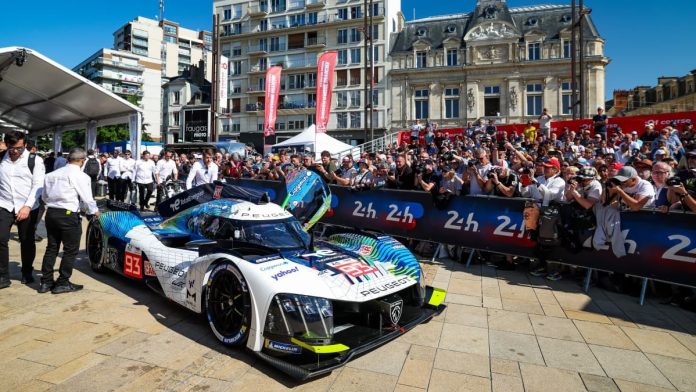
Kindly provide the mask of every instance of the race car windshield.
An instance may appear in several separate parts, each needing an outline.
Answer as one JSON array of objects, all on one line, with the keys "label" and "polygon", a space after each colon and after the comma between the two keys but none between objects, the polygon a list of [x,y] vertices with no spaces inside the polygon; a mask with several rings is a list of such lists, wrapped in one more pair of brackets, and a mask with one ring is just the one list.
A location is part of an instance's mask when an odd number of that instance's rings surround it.
[{"label": "race car windshield", "polygon": [[267,221],[249,221],[235,220],[213,216],[209,216],[206,221],[203,227],[203,233],[207,238],[214,239],[227,239],[259,245],[276,249],[288,249],[307,248],[310,242],[310,238],[308,234],[302,230],[300,223],[296,219],[291,219]]}]

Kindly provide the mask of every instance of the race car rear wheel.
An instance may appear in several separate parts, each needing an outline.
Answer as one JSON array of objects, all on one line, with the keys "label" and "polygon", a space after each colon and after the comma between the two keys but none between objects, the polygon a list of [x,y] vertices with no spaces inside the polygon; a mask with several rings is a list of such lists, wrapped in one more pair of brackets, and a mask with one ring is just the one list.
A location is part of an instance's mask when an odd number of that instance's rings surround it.
[{"label": "race car rear wheel", "polygon": [[103,271],[103,264],[105,245],[105,237],[100,223],[98,219],[92,219],[87,227],[86,240],[86,249],[91,267],[94,271],[99,272]]},{"label": "race car rear wheel", "polygon": [[232,346],[244,344],[248,338],[251,322],[251,301],[246,281],[240,271],[233,265],[229,263],[223,263],[214,267],[207,284],[205,296],[206,314],[209,324],[214,334],[223,344]]}]

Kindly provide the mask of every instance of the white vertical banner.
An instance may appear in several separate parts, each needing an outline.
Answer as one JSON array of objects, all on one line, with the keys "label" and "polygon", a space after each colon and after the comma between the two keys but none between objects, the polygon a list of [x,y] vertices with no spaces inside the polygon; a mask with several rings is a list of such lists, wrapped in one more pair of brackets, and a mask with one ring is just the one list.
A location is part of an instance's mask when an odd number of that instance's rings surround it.
[{"label": "white vertical banner", "polygon": [[54,129],[53,137],[54,147],[54,152],[62,152],[62,127],[59,126]]},{"label": "white vertical banner", "polygon": [[85,150],[94,149],[96,150],[97,142],[97,121],[89,121],[87,124],[85,136],[86,137],[85,144]]},{"label": "white vertical banner", "polygon": [[229,75],[228,77],[229,59],[225,56],[220,56],[219,77],[218,75],[219,83],[219,109],[226,109],[228,106],[228,91]]},{"label": "white vertical banner", "polygon": [[140,112],[134,112],[129,117],[129,123],[130,147],[133,159],[138,159],[140,152],[140,147],[142,135],[141,134],[141,127],[142,121]]}]

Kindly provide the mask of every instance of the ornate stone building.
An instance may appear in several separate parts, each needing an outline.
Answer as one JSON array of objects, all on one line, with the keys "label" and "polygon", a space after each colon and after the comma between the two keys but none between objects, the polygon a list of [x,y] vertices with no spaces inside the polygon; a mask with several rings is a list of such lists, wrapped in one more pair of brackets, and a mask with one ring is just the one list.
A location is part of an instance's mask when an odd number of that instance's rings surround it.
[{"label": "ornate stone building", "polygon": [[607,110],[608,114],[615,116],[626,115],[630,116],[689,111],[696,111],[696,69],[681,77],[659,76],[656,86],[638,86],[630,90],[620,90],[614,91],[614,97],[613,108]]},{"label": "ornate stone building", "polygon": [[[484,118],[509,123],[537,119],[545,106],[556,119],[572,117],[571,88],[571,7],[567,5],[545,5],[509,8],[505,0],[478,0],[474,11],[470,13],[433,17],[407,22],[395,39],[391,50],[392,68],[390,72],[392,103],[390,114],[392,130],[401,129],[418,120],[429,119],[443,126],[462,126],[468,121]],[[585,113],[581,117],[587,117],[604,104],[605,84],[605,68],[609,60],[604,54],[604,43],[588,14],[583,20],[584,35],[581,46],[585,54]]]}]

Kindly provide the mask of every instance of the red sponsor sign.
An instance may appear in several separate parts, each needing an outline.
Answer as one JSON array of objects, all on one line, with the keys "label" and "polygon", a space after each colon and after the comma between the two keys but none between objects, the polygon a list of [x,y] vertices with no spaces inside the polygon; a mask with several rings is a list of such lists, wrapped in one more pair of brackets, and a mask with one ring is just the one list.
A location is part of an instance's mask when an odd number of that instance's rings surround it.
[{"label": "red sponsor sign", "polygon": [[221,198],[221,194],[223,189],[223,186],[219,186],[219,185],[215,187],[213,195],[213,199],[217,199],[216,200]]},{"label": "red sponsor sign", "polygon": [[126,251],[124,258],[124,264],[123,269],[124,275],[135,278],[142,279],[143,275],[143,270],[142,255]]},{"label": "red sponsor sign", "polygon": [[378,269],[363,262],[358,260],[352,260],[341,264],[331,265],[343,273],[352,277],[359,277],[367,274],[372,273],[378,272]]},{"label": "red sponsor sign", "polygon": [[[667,126],[672,122],[676,123],[679,130],[689,121],[696,124],[696,112],[679,112],[675,113],[669,113],[624,117],[609,117],[607,126],[609,133],[620,127],[623,133],[629,133],[633,131],[637,131],[640,137],[644,133],[646,125],[650,124],[654,124],[656,129],[661,129]],[[578,120],[553,121],[551,125],[551,132],[561,135],[565,126],[571,131],[578,131],[582,125],[588,126],[593,134],[592,120],[588,119]],[[497,137],[501,139],[506,131],[509,137],[514,131],[521,135],[527,124],[495,124],[498,130]],[[465,128],[452,128],[448,129],[440,129],[439,131],[452,137],[463,134]],[[399,143],[409,144],[411,141],[411,130],[399,132],[398,139]],[[424,139],[425,131],[421,130],[418,138],[420,144],[424,144]],[[533,123],[534,126],[538,128],[538,123]]]},{"label": "red sponsor sign", "polygon": [[316,117],[315,121],[316,127],[316,133],[326,133],[330,114],[331,106],[332,90],[334,74],[334,70],[337,59],[337,51],[328,51],[321,55],[317,64],[317,92]]},{"label": "red sponsor sign", "polygon": [[273,66],[268,69],[266,74],[265,89],[264,129],[264,137],[270,136],[275,134],[275,125],[277,117],[277,112],[281,78],[282,66]]}]

